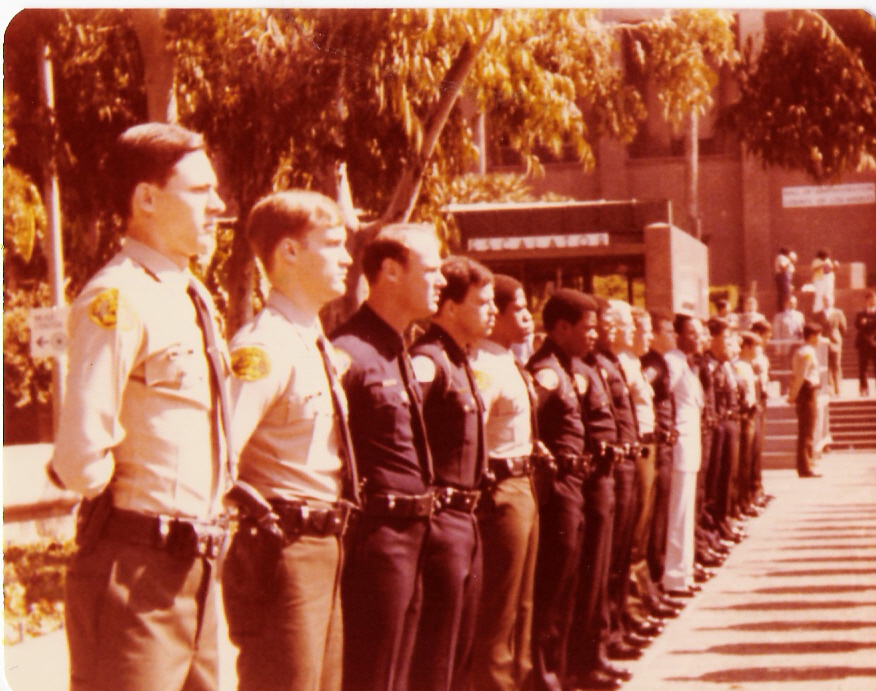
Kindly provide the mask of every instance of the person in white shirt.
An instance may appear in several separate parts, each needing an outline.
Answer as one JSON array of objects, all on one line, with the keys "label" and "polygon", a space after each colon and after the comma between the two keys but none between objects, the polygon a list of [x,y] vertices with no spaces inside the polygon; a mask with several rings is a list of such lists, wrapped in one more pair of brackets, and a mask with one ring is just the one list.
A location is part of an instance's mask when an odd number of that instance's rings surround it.
[{"label": "person in white shirt", "polygon": [[665,565],[662,585],[670,596],[683,596],[691,594],[696,588],[694,572],[695,545],[694,540],[696,483],[702,455],[701,434],[701,419],[704,402],[704,394],[699,378],[691,368],[689,358],[701,351],[703,326],[700,320],[690,315],[678,314],[674,321],[678,347],[664,355],[669,368],[671,388],[675,399],[678,440],[673,450],[673,463]]},{"label": "person in white shirt", "polygon": [[758,300],[755,296],[750,296],[745,299],[743,312],[739,317],[737,329],[745,330],[750,329],[756,322],[765,320],[766,318],[763,314],[758,311]]},{"label": "person in white shirt", "polygon": [[804,478],[820,477],[812,469],[815,426],[817,414],[817,393],[820,386],[819,364],[815,347],[818,343],[822,327],[816,323],[807,323],[804,329],[804,344],[795,351],[792,364],[792,373],[788,401],[796,406],[798,419],[797,470],[799,477]]},{"label": "person in white shirt", "polygon": [[744,331],[739,334],[740,343],[739,354],[732,362],[737,379],[741,385],[739,462],[737,473],[736,513],[741,514],[749,514],[752,501],[752,487],[751,480],[756,427],[760,402],[758,378],[754,368],[754,362],[761,339],[754,332]]},{"label": "person in white shirt", "polygon": [[777,310],[783,309],[784,303],[791,294],[793,289],[793,278],[795,271],[796,253],[790,251],[786,248],[780,248],[774,264],[774,273],[777,290]]},{"label": "person in white shirt", "polygon": [[484,581],[473,654],[473,687],[479,689],[524,689],[532,684],[531,634],[533,610],[533,593],[538,542],[538,513],[533,487],[533,474],[536,470],[534,452],[537,439],[535,425],[535,394],[529,374],[515,358],[512,346],[526,342],[533,332],[533,323],[522,284],[510,276],[494,275],[494,300],[497,312],[492,332],[471,353],[472,370],[485,405],[485,431],[491,487],[481,500],[482,508],[478,517],[483,547]]}]

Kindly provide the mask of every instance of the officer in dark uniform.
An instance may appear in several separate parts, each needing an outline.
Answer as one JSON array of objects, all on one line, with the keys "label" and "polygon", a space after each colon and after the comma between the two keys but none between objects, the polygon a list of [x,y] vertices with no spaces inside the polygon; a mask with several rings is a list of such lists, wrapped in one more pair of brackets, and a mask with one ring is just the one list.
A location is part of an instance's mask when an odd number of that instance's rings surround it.
[{"label": "officer in dark uniform", "polygon": [[485,467],[484,408],[468,358],[468,349],[491,332],[496,313],[492,274],[485,266],[465,257],[450,257],[441,265],[446,284],[440,294],[438,311],[428,329],[411,347],[413,370],[423,393],[423,413],[434,466],[435,511],[423,555],[423,604],[410,675],[409,688],[439,691],[469,691],[471,679],[471,655],[483,570],[476,509]]},{"label": "officer in dark uniform", "polygon": [[[578,582],[584,519],[582,486],[589,469],[589,458],[584,451],[585,434],[580,402],[585,386],[582,378],[573,376],[572,360],[585,354],[595,343],[596,306],[592,299],[576,290],[560,289],[549,298],[544,307],[542,317],[547,337],[526,365],[533,376],[538,400],[538,423],[541,439],[555,458],[556,474],[540,485],[539,548],[534,595],[533,656],[535,688],[562,691],[566,678],[566,651]],[[617,681],[594,669],[593,680],[606,685],[601,688],[616,688]]]},{"label": "officer in dark uniform", "polygon": [[713,378],[717,423],[713,431],[712,456],[706,497],[712,496],[715,502],[713,515],[719,534],[723,539],[738,543],[744,534],[732,525],[731,516],[735,502],[735,487],[734,482],[737,472],[739,453],[739,388],[728,361],[731,332],[726,321],[713,317],[708,323],[711,343],[708,353],[717,363]]},{"label": "officer in dark uniform", "polygon": [[364,480],[363,515],[351,547],[341,589],[344,614],[344,688],[387,691],[408,688],[408,671],[419,614],[421,591],[420,560],[433,506],[431,459],[422,418],[422,399],[402,337],[411,320],[425,318],[437,310],[439,291],[446,284],[440,270],[440,248],[434,226],[422,224],[395,224],[384,227],[363,251],[362,268],[369,285],[369,298],[333,336],[333,344],[351,358],[342,380],[348,398],[350,427],[360,478]]},{"label": "officer in dark uniform", "polygon": [[[665,557],[667,524],[669,512],[669,497],[672,467],[672,449],[677,437],[675,426],[675,410],[668,366],[662,354],[677,348],[672,315],[654,312],[651,316],[654,333],[654,338],[648,351],[640,357],[643,375],[654,391],[655,426],[653,445],[655,457],[655,477],[653,495],[653,506],[648,534],[641,539],[647,540],[646,555],[651,584],[662,583]],[[639,593],[653,609],[655,603],[655,592]]]}]

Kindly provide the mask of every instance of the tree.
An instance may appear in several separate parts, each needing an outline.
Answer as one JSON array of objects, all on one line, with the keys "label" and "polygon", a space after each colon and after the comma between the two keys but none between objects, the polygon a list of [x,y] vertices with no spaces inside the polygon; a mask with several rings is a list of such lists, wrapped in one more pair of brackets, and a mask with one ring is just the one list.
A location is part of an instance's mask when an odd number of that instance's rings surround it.
[{"label": "tree", "polygon": [[746,46],[737,74],[741,92],[740,100],[726,115],[723,126],[735,129],[747,147],[764,165],[803,170],[814,180],[821,183],[839,178],[843,174],[862,169],[876,170],[876,18],[862,10],[820,12],[801,10],[777,16],[768,29],[759,53],[752,42]]}]

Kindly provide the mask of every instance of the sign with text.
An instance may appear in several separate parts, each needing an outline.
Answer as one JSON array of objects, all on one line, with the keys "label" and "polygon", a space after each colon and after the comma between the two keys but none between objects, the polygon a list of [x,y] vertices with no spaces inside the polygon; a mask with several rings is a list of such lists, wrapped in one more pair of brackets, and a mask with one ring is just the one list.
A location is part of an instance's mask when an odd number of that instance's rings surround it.
[{"label": "sign with text", "polygon": [[871,204],[876,203],[876,183],[856,183],[825,186],[806,186],[784,187],[782,191],[782,204],[783,208]]},{"label": "sign with text", "polygon": [[589,247],[609,245],[609,233],[590,233],[585,234],[530,235],[522,236],[506,236],[483,238],[473,238],[468,240],[468,251],[489,251],[510,250]]},{"label": "sign with text", "polygon": [[69,308],[65,307],[32,308],[29,317],[31,357],[59,357],[65,354],[67,344],[67,337],[66,324]]}]

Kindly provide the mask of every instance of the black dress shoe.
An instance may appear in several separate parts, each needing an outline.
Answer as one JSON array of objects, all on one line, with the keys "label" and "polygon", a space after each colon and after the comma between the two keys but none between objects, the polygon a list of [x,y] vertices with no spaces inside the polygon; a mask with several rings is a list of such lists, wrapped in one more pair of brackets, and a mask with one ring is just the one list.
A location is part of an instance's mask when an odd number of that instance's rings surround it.
[{"label": "black dress shoe", "polygon": [[697,554],[696,561],[704,567],[718,567],[722,565],[724,560],[721,558],[710,549],[707,551],[705,550]]},{"label": "black dress shoe", "polygon": [[657,620],[653,622],[649,621],[644,622],[634,631],[639,635],[652,638],[660,635],[664,630],[664,625]]},{"label": "black dress shoe", "polygon": [[601,670],[594,670],[575,680],[575,687],[583,689],[598,691],[613,691],[621,688],[622,682],[618,679]]},{"label": "black dress shoe", "polygon": [[677,609],[682,609],[686,606],[687,602],[680,600],[671,598],[664,593],[661,598],[661,603],[670,607]]},{"label": "black dress shoe", "polygon": [[664,592],[668,595],[674,598],[692,598],[698,592],[689,587],[684,589],[670,590]]},{"label": "black dress shoe", "polygon": [[673,618],[678,617],[681,610],[678,608],[673,607],[660,603],[655,603],[649,607],[650,613],[659,619]]},{"label": "black dress shoe", "polygon": [[715,576],[715,572],[713,570],[705,568],[699,568],[695,570],[694,578],[696,583],[700,584],[705,582],[709,580]]},{"label": "black dress shoe", "polygon": [[629,645],[625,643],[616,642],[608,645],[607,650],[608,657],[613,660],[625,660],[629,661],[633,660],[637,660],[642,657],[643,652],[640,648]]},{"label": "black dress shoe", "polygon": [[602,672],[617,680],[624,681],[628,681],[632,678],[632,674],[628,669],[614,665],[610,662],[606,660],[601,660],[598,664],[597,670]]},{"label": "black dress shoe", "polygon": [[649,646],[654,641],[654,636],[648,636],[640,634],[636,632],[630,631],[623,637],[624,643],[638,649],[643,649]]},{"label": "black dress shoe", "polygon": [[822,477],[822,475],[818,473],[811,472],[803,474],[799,474],[800,479],[801,478],[817,478]]}]

